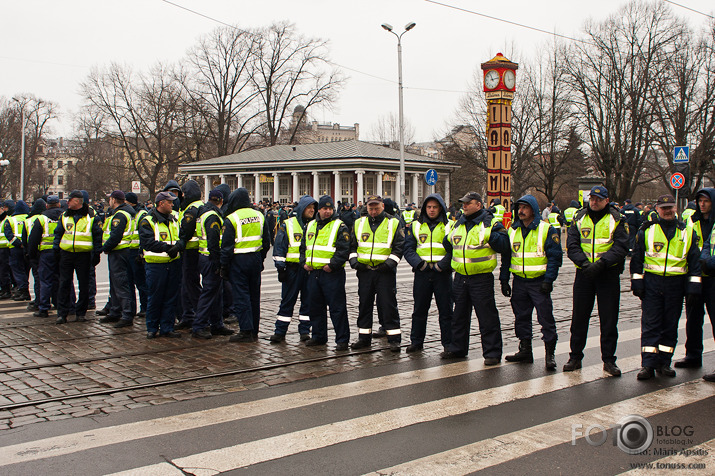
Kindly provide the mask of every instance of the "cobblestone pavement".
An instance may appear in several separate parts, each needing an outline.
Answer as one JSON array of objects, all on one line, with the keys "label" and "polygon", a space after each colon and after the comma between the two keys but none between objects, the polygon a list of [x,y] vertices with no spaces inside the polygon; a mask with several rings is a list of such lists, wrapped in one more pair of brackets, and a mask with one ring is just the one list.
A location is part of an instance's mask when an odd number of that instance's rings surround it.
[{"label": "cobblestone pavement", "polygon": [[[333,343],[321,348],[307,348],[298,342],[297,321],[292,322],[285,344],[269,344],[280,297],[280,287],[274,269],[267,269],[263,274],[261,331],[258,344],[231,344],[226,337],[208,340],[192,339],[185,333],[183,339],[161,339],[147,340],[142,320],[135,320],[134,328],[114,329],[89,316],[88,322],[56,326],[51,314],[49,319],[35,318],[25,310],[25,304],[0,300],[0,429],[5,430],[40,422],[111,413],[129,409],[282,384],[352,370],[359,367],[384,365],[414,359],[434,358],[441,350],[435,305],[431,309],[424,351],[420,354],[394,353],[388,351],[385,340],[375,339],[371,350],[362,352],[335,352]],[[566,259],[553,291],[555,317],[560,339],[567,340],[570,322],[572,287],[575,267]],[[398,303],[402,323],[403,346],[409,345],[409,331],[412,308],[412,273],[406,263],[401,263],[398,272]],[[508,300],[497,291],[496,299],[502,323],[505,354],[517,348],[513,330],[513,316]],[[627,274],[622,274],[620,322],[640,320],[640,302],[630,294]],[[357,334],[357,286],[353,271],[348,270],[348,309],[353,339]],[[475,317],[472,324],[471,357],[478,358],[481,353]],[[97,301],[100,306],[107,297],[107,283],[100,282]],[[591,321],[591,336],[598,332],[598,318]],[[534,319],[536,339],[539,328]]]}]

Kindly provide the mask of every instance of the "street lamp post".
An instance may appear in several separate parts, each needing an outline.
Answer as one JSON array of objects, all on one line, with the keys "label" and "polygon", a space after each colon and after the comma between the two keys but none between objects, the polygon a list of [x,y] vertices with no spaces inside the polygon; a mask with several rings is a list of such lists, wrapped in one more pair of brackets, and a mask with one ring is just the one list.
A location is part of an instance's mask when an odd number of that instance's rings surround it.
[{"label": "street lamp post", "polygon": [[18,199],[24,200],[25,170],[25,112],[24,108],[25,104],[20,102],[17,98],[12,98],[20,105],[21,111],[21,147],[20,184],[20,198]]},{"label": "street lamp post", "polygon": [[5,179],[4,174],[7,166],[9,166],[10,161],[6,159],[2,159],[3,155],[4,154],[0,153],[0,197],[1,199],[3,195],[2,182]]},{"label": "street lamp post", "polygon": [[397,40],[398,64],[398,80],[399,102],[399,131],[400,153],[399,188],[396,192],[396,195],[400,201],[399,205],[401,206],[406,202],[405,195],[405,168],[404,145],[404,128],[403,105],[403,93],[402,70],[402,59],[401,36],[416,26],[416,22],[411,22],[405,25],[405,30],[399,35],[393,31],[393,27],[387,23],[381,24],[382,28],[396,36]]}]

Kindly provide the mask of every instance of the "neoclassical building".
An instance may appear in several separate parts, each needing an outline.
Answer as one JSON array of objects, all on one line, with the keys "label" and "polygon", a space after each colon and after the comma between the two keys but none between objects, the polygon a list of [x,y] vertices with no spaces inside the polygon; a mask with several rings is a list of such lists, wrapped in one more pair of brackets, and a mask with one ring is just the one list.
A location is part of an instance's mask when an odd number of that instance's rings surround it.
[{"label": "neoclassical building", "polygon": [[[364,202],[367,195],[375,194],[395,199],[396,182],[399,176],[399,151],[381,146],[356,140],[338,142],[272,146],[186,164],[179,167],[179,172],[198,182],[203,186],[204,194],[220,183],[227,183],[231,188],[246,187],[254,201],[266,200],[284,203],[296,201],[303,195],[311,195],[317,198],[323,195],[331,195],[337,201],[353,203]],[[408,202],[420,203],[425,196],[436,191],[442,194],[448,204],[450,200],[450,177],[460,167],[455,163],[405,152],[405,195]],[[431,187],[426,184],[425,173],[434,168],[438,175],[437,185]]]}]

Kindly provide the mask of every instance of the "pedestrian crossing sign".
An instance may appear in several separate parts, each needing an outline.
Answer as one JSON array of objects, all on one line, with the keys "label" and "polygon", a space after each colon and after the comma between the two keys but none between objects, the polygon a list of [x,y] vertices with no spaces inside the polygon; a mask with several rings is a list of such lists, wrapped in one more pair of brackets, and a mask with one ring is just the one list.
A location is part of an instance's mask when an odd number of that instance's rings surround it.
[{"label": "pedestrian crossing sign", "polygon": [[673,163],[689,163],[689,146],[676,146],[674,149],[674,156]]}]

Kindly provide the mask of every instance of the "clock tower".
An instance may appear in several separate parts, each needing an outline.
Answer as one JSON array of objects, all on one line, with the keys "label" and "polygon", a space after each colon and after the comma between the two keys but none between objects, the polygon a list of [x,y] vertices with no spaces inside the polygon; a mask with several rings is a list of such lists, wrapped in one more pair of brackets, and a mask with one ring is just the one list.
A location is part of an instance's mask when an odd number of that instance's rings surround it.
[{"label": "clock tower", "polygon": [[487,102],[487,139],[488,151],[487,164],[488,168],[487,189],[487,196],[490,202],[493,198],[498,198],[506,210],[504,222],[511,221],[511,142],[512,102],[515,90],[515,73],[519,65],[510,61],[499,52],[493,59],[481,64],[484,75],[484,90]]}]

